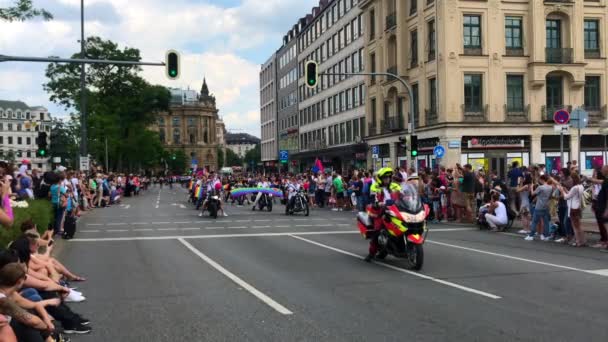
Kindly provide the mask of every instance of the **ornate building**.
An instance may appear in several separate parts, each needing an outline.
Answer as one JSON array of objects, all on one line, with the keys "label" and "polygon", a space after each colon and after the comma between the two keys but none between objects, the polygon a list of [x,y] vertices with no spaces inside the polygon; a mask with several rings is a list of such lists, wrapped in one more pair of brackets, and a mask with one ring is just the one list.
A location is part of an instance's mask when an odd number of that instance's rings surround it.
[{"label": "ornate building", "polygon": [[219,111],[216,107],[216,99],[210,93],[205,79],[199,96],[193,96],[192,90],[171,89],[172,97],[169,112],[160,113],[155,129],[159,132],[159,137],[165,148],[171,151],[182,150],[186,156],[186,169],[192,164],[196,164],[200,167],[205,167],[210,170],[217,170],[217,151],[218,143],[216,131]]}]

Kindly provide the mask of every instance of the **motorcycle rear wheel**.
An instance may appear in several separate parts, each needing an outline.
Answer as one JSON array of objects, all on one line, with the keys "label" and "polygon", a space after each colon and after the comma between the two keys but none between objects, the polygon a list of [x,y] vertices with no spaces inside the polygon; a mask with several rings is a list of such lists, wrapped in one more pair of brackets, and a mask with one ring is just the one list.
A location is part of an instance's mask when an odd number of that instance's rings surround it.
[{"label": "motorcycle rear wheel", "polygon": [[417,271],[421,269],[423,265],[424,257],[423,246],[418,244],[408,243],[407,246],[407,257],[410,268]]},{"label": "motorcycle rear wheel", "polygon": [[385,259],[388,254],[389,253],[385,250],[383,250],[377,253],[376,258],[381,260]]}]

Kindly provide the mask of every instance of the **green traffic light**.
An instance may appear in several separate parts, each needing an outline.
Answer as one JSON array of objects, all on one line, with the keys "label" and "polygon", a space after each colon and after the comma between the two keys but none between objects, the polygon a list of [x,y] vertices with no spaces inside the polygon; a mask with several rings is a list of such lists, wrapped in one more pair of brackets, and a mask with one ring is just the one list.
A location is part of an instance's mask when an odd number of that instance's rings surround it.
[{"label": "green traffic light", "polygon": [[414,150],[414,151],[411,152],[411,155],[415,157],[418,155],[418,152]]},{"label": "green traffic light", "polygon": [[171,76],[176,76],[177,73],[176,70],[171,70],[170,72]]}]

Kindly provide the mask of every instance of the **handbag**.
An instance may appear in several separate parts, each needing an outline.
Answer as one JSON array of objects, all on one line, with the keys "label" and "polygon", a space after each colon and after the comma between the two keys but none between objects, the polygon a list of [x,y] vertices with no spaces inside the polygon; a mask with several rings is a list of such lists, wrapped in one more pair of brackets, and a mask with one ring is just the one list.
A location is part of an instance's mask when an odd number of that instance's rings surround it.
[{"label": "handbag", "polygon": [[58,193],[59,203],[62,209],[67,207],[67,199],[66,197],[61,195],[60,189],[60,185],[58,185],[57,191]]}]

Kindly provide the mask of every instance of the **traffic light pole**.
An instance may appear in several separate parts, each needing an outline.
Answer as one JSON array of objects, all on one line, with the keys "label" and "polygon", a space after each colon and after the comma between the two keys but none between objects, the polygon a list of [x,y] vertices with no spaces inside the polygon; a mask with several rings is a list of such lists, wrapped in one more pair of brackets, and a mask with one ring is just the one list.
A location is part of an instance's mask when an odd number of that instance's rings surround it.
[{"label": "traffic light pole", "polygon": [[163,62],[145,62],[131,61],[109,60],[104,60],[81,58],[72,58],[38,57],[18,56],[14,56],[0,55],[0,62],[31,62],[54,63],[64,63],[87,64],[95,64],[118,65],[130,65],[153,66],[164,66],[167,65]]},{"label": "traffic light pole", "polygon": [[[410,123],[409,131],[411,135],[415,135],[414,109],[415,110],[413,99],[413,92],[410,86],[404,79],[399,76],[395,74],[382,72],[373,72],[369,73],[365,72],[360,73],[319,73],[319,76],[379,76],[383,76],[392,77],[398,80],[406,89],[408,93],[409,99],[410,115],[409,119]],[[418,164],[417,160],[414,160],[414,165],[415,173],[418,174]]]}]

